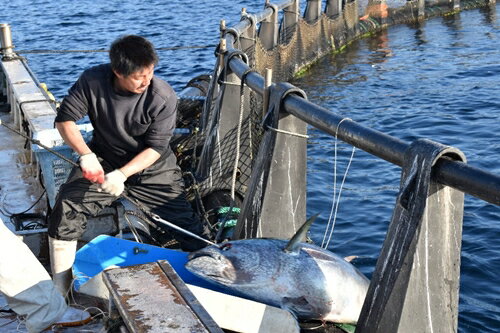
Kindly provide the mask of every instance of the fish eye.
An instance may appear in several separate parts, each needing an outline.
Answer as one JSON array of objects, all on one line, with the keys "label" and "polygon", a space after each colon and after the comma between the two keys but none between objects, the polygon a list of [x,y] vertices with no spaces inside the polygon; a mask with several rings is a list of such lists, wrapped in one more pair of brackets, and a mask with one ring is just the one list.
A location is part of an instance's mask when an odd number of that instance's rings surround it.
[{"label": "fish eye", "polygon": [[222,251],[226,251],[230,249],[232,246],[232,244],[231,243],[227,243],[225,244],[220,248]]}]

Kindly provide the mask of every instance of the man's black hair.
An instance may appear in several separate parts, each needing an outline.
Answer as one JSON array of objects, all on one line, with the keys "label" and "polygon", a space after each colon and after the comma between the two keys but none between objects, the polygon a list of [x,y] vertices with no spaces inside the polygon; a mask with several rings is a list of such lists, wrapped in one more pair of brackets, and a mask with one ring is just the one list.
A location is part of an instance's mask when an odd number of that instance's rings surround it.
[{"label": "man's black hair", "polygon": [[112,69],[122,75],[127,76],[145,67],[158,64],[158,57],[153,45],[153,44],[146,39],[142,37],[134,35],[128,35],[119,38],[112,43],[109,54]]}]

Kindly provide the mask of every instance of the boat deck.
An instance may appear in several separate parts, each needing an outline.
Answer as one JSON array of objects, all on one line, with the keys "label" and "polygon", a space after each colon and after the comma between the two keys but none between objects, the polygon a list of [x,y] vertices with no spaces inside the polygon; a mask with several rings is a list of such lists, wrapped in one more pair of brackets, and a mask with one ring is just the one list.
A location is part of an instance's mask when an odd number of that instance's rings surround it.
[{"label": "boat deck", "polygon": [[[0,126],[0,209],[0,217],[5,224],[13,231],[14,227],[10,220],[10,215],[24,211],[32,205],[43,193],[43,189],[38,179],[32,176],[37,174],[36,166],[30,163],[29,151],[24,149],[25,139],[2,126]],[[43,199],[32,209],[28,212],[44,212],[47,202]],[[10,113],[0,113],[0,118],[3,123],[12,126]]]},{"label": "boat deck", "polygon": [[[43,190],[36,172],[37,166],[30,163],[29,151],[24,149],[25,139],[0,125],[0,218],[10,230],[15,231],[15,226],[11,219],[11,215],[23,212],[35,203],[43,195]],[[22,319],[14,313],[8,311],[9,307],[4,296],[0,294],[0,332],[28,332]],[[45,250],[41,245],[45,243],[39,241],[46,236],[45,229],[35,229],[21,232],[23,238],[30,248],[43,264],[47,264]],[[53,331],[76,332],[106,332],[101,319],[96,318],[94,322],[84,327],[68,328],[54,328]],[[43,196],[40,201],[27,212],[45,214],[46,208],[46,200]],[[10,113],[0,113],[1,122],[13,127]],[[82,306],[93,306],[92,301],[78,298],[78,303],[86,304]],[[99,314],[101,310],[93,309],[92,313]],[[31,221],[24,220],[25,225]]]}]

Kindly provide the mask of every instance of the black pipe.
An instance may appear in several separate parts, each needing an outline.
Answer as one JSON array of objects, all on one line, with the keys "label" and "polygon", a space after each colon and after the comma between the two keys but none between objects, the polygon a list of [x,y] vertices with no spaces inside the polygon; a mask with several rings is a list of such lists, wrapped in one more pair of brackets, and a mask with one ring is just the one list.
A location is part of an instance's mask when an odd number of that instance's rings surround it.
[{"label": "black pipe", "polygon": [[[311,125],[352,145],[380,158],[402,167],[404,154],[410,145],[399,139],[361,125],[349,119],[340,116],[327,109],[323,108],[295,95],[288,95],[283,102],[286,111]],[[491,173],[471,166],[464,163],[445,159],[441,159],[434,168],[434,177],[438,182],[474,196],[496,205],[500,205],[500,176]],[[264,91],[264,78],[256,72],[250,72],[246,77],[245,83],[253,90],[262,96]],[[234,56],[229,63],[231,70],[241,79],[242,74],[250,67],[240,59]],[[225,35],[228,40],[227,44],[231,49],[234,41],[233,36]]]},{"label": "black pipe", "polygon": [[439,159],[434,168],[435,178],[441,183],[457,189],[461,191],[489,202],[496,205],[500,205],[500,178],[499,176],[483,170],[461,162],[444,159]]},{"label": "black pipe", "polygon": [[285,110],[313,126],[344,141],[380,158],[397,165],[402,166],[403,162],[403,155],[406,149],[409,145],[398,139],[378,131],[363,126],[348,118],[344,118],[330,111],[304,99],[294,95],[289,95],[284,101]]},{"label": "black pipe", "polygon": [[[273,15],[274,11],[271,7],[267,7],[262,11],[256,14],[244,14],[241,21],[227,31],[232,34],[236,37],[242,35],[247,29],[251,27],[253,21],[256,25],[264,21]],[[295,2],[292,0],[287,0],[282,2],[274,4],[273,5],[279,11],[292,5]]]}]

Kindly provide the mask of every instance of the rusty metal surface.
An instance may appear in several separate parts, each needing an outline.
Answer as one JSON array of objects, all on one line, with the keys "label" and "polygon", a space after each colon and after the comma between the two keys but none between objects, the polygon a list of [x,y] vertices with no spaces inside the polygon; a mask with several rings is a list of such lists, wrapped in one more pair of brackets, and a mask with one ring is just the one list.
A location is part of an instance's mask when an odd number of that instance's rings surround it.
[{"label": "rusty metal surface", "polygon": [[163,271],[177,290],[182,296],[184,300],[196,314],[198,317],[208,329],[210,332],[214,333],[223,332],[221,328],[215,322],[210,315],[179,276],[172,267],[166,260],[159,260],[158,263]]},{"label": "rusty metal surface", "polygon": [[196,315],[157,263],[146,264],[109,270],[104,273],[104,280],[109,290],[113,301],[128,328],[132,332],[211,332]]}]

